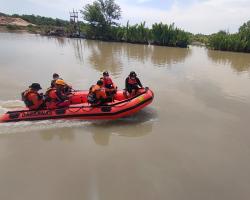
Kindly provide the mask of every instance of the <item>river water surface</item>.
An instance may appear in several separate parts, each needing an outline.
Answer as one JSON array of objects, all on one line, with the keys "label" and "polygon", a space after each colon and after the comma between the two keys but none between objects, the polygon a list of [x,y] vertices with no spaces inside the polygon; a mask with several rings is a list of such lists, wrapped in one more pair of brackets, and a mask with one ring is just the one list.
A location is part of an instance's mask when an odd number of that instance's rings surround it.
[{"label": "river water surface", "polygon": [[124,88],[124,80],[131,70],[136,71],[144,86],[150,87],[155,93],[154,102],[134,116],[114,121],[52,121],[24,122],[0,124],[0,200],[136,200],[249,200],[250,194],[250,54],[213,51],[200,47],[192,46],[188,49],[173,48],[72,39],[42,37],[37,35],[6,33],[0,33],[0,114],[9,109],[22,106],[19,94],[33,82],[39,82],[44,89],[48,88],[53,72],[59,73],[63,79],[72,84],[75,89],[88,89],[101,75],[104,70],[108,70],[119,88]]}]

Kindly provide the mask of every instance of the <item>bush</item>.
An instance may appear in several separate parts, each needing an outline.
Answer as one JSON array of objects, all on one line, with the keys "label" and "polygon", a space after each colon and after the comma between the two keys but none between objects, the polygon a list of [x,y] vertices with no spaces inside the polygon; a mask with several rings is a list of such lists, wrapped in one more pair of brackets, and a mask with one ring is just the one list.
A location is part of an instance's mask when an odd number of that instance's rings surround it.
[{"label": "bush", "polygon": [[5,27],[9,30],[20,30],[21,28],[20,27],[16,25],[11,25],[9,24]]}]

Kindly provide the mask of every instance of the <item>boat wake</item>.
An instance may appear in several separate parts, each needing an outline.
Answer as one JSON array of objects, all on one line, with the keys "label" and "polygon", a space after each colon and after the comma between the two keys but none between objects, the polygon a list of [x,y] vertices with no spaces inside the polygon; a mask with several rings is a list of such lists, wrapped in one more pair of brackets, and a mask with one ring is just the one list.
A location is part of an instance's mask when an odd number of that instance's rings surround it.
[{"label": "boat wake", "polygon": [[24,107],[24,103],[22,101],[18,100],[10,100],[4,101],[0,100],[0,114],[2,114],[10,110],[22,108]]},{"label": "boat wake", "polygon": [[[54,120],[32,121],[11,122],[9,123],[0,123],[0,134],[7,134],[16,133],[29,132],[58,129],[65,128],[79,128],[77,127],[91,129],[99,128],[103,127],[104,128],[114,128],[134,125],[157,121],[158,117],[157,118],[156,110],[152,108],[146,108],[142,110],[134,115],[129,117],[122,118],[115,120],[93,120],[89,121],[75,120]],[[16,109],[24,106],[22,101],[14,100],[10,101],[0,101],[0,115],[10,110]]]},{"label": "boat wake", "polygon": [[30,132],[48,130],[58,129],[62,128],[81,127],[91,123],[90,121],[79,121],[75,120],[71,121],[65,120],[45,120],[43,121],[34,121],[36,122],[26,121],[19,122],[1,123],[0,126],[0,134],[6,134],[17,133]]}]

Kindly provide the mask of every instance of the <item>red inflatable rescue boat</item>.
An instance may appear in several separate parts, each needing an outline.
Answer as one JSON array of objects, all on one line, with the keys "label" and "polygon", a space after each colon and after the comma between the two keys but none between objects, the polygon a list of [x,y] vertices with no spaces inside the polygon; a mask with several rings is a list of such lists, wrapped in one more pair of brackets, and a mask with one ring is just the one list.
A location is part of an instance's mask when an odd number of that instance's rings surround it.
[{"label": "red inflatable rescue boat", "polygon": [[88,91],[81,91],[73,92],[71,99],[71,103],[70,107],[51,110],[47,109],[39,110],[30,110],[26,108],[21,110],[9,111],[0,117],[0,122],[6,122],[29,121],[39,120],[62,119],[73,119],[88,120],[111,119],[115,119],[127,116],[132,115],[140,110],[152,102],[154,95],[152,91],[147,88],[143,88],[138,91],[136,95],[129,97],[125,97],[123,90],[118,90],[115,96],[114,101],[101,106],[93,106],[87,103],[87,97]]}]

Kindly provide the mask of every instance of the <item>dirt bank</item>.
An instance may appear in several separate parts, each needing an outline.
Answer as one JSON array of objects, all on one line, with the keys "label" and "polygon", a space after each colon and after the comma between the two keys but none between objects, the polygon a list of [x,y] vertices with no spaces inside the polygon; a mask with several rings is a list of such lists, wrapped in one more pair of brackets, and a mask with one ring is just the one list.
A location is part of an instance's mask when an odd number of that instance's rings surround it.
[{"label": "dirt bank", "polygon": [[0,16],[0,25],[13,25],[27,27],[25,26],[31,25],[35,26],[35,25],[24,20],[20,18],[8,17],[4,16]]}]

